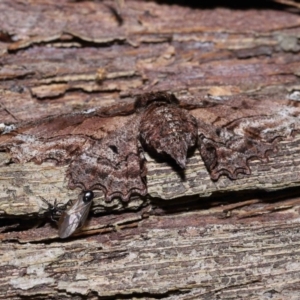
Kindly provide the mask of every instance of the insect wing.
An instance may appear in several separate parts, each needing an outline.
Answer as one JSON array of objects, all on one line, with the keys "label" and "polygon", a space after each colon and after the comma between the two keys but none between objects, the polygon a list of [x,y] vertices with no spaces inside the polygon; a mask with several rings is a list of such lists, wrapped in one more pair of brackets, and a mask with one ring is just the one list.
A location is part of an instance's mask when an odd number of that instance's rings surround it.
[{"label": "insect wing", "polygon": [[58,222],[58,233],[60,238],[66,238],[73,234],[75,231],[83,226],[88,215],[92,202],[93,201],[84,202],[83,199],[84,195],[81,194],[76,202],[66,211],[62,214]]}]

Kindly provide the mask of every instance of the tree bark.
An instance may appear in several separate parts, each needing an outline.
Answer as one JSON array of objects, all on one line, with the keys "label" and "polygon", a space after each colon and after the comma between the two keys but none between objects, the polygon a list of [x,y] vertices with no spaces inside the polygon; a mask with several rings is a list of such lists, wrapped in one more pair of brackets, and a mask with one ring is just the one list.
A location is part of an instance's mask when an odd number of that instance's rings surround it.
[{"label": "tree bark", "polygon": [[[9,153],[0,152],[0,215],[1,219],[0,270],[0,299],[84,299],[289,299],[298,299],[300,290],[299,212],[300,208],[299,188],[300,182],[299,153],[300,137],[296,136],[279,142],[277,152],[271,154],[268,162],[253,160],[251,164],[251,174],[232,181],[224,176],[217,181],[212,181],[199,154],[195,153],[189,160],[184,181],[167,163],[159,163],[147,156],[147,174],[148,196],[144,198],[135,197],[126,204],[116,199],[109,203],[105,202],[102,192],[97,192],[90,218],[83,229],[67,240],[58,239],[56,226],[48,219],[47,206],[40,197],[61,203],[77,198],[79,190],[69,190],[65,178],[66,166],[56,166],[50,163],[37,164],[31,163],[21,164],[11,163]],[[127,0],[122,6],[122,1],[66,1],[54,2],[41,0],[36,2],[4,1],[0,2],[0,123],[7,124],[120,103],[137,94],[161,90],[173,92],[180,97],[203,99],[207,97],[241,97],[289,99],[296,102],[300,100],[300,71],[299,50],[300,19],[298,10],[273,5],[263,8],[206,8]]]}]

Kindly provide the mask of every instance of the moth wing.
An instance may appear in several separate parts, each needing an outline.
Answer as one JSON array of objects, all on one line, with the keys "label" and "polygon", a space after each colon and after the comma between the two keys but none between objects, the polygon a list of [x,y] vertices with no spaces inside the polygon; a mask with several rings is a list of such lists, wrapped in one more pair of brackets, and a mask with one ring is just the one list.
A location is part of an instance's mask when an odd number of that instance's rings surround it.
[{"label": "moth wing", "polygon": [[84,152],[73,160],[68,169],[67,174],[69,178],[69,185],[72,187],[80,187],[85,190],[93,190],[100,187],[104,192],[106,200],[110,200],[115,197],[120,197],[123,201],[127,201],[133,193],[141,195],[145,195],[147,191],[144,179],[145,170],[143,153],[138,140],[138,126],[140,118],[138,115],[135,115],[121,128],[115,131],[105,138],[101,140],[97,140]]},{"label": "moth wing", "polygon": [[198,123],[198,148],[212,179],[217,180],[221,175],[225,175],[232,179],[236,179],[239,174],[250,174],[249,160],[256,158],[267,161],[269,153],[276,150],[276,142],[283,137],[287,138],[293,134],[293,131],[300,130],[300,123],[299,119],[300,109],[296,104],[291,105],[285,101],[276,99],[248,99],[244,96],[242,99],[236,98],[224,101],[214,105],[213,107],[199,108],[191,111]]},{"label": "moth wing", "polygon": [[22,122],[4,127],[9,129],[0,131],[0,150],[5,150],[10,152],[14,161],[21,162],[25,162],[32,161],[37,163],[41,163],[47,160],[52,160],[59,164],[63,164],[67,163],[73,158],[85,150],[89,145],[90,141],[97,140],[101,140],[112,132],[123,126],[132,112],[133,104],[119,105],[119,109],[113,106],[109,108],[96,109],[89,112],[83,112],[52,116],[46,117],[32,121]]}]

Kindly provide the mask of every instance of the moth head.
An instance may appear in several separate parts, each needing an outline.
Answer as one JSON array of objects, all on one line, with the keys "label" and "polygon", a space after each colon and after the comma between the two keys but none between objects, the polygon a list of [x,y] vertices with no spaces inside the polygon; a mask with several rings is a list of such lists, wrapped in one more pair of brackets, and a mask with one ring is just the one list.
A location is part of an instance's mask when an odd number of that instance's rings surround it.
[{"label": "moth head", "polygon": [[179,105],[179,100],[176,98],[174,94],[162,91],[158,91],[160,92],[151,92],[142,94],[137,96],[135,103],[135,109],[144,108],[148,106],[154,102],[157,103],[163,103]]}]

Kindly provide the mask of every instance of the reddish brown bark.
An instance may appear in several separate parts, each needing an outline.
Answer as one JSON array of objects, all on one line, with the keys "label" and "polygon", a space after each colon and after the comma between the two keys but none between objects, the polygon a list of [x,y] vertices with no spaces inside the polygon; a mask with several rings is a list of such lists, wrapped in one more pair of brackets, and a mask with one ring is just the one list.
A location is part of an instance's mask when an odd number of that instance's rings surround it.
[{"label": "reddish brown bark", "polygon": [[[269,162],[250,161],[251,175],[244,175],[233,181],[225,176],[212,180],[198,151],[188,159],[186,177],[182,178],[167,162],[159,163],[146,154],[148,197],[132,199],[127,205],[116,199],[109,203],[105,202],[102,193],[97,190],[90,220],[80,233],[63,243],[58,238],[55,224],[45,223],[47,206],[39,196],[53,202],[56,197],[60,204],[76,198],[80,190],[70,190],[65,179],[67,165],[56,166],[51,163],[10,163],[10,153],[0,152],[0,210],[1,220],[0,269],[1,275],[0,298],[19,299],[28,295],[31,299],[52,298],[65,299],[107,297],[117,298],[172,299],[299,299],[299,192],[299,135],[290,136],[286,132],[285,138],[277,144],[277,152],[268,154]],[[196,117],[200,114],[214,126],[224,128],[231,120],[238,120],[244,108],[243,103],[257,103],[255,113],[270,115],[274,111],[284,119],[288,115],[292,118],[279,130],[285,131],[298,122],[297,114],[289,115],[291,108],[296,111],[300,97],[299,86],[300,67],[298,38],[300,29],[300,18],[297,11],[286,8],[276,9],[272,6],[262,9],[204,8],[127,0],[121,11],[122,22],[116,16],[116,3],[111,1],[65,1],[55,2],[40,0],[35,2],[21,1],[1,1],[0,6],[0,80],[0,130],[13,123],[28,122],[54,115],[73,114],[97,107],[107,114],[117,116],[111,126],[119,126],[125,116],[117,115],[126,108],[132,112],[134,95],[163,90],[174,93]],[[194,109],[195,105],[205,104],[208,99],[217,102],[228,98],[231,102],[229,109]],[[88,121],[97,127],[96,118]],[[37,132],[41,134],[43,127],[39,126]],[[49,122],[53,128],[60,125]]]}]

